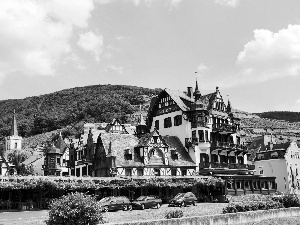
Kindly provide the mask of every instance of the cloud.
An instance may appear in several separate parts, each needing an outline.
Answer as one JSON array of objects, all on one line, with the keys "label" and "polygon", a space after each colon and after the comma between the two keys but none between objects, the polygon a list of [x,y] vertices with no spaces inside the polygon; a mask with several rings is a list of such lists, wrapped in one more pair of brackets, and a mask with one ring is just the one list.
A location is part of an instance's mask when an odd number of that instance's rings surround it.
[{"label": "cloud", "polygon": [[78,43],[77,43],[83,50],[92,52],[94,54],[95,58],[95,59],[98,63],[100,60],[100,53],[102,52],[103,46],[103,37],[104,36],[95,34],[91,31],[88,32],[83,34],[78,35],[80,36],[79,39]]},{"label": "cloud", "polygon": [[231,7],[233,8],[237,7],[238,3],[239,5],[239,0],[215,0],[215,3],[225,6]]},{"label": "cloud", "polygon": [[209,69],[208,68],[204,63],[201,63],[197,68],[197,69],[200,73],[205,71]]},{"label": "cloud", "polygon": [[121,74],[124,72],[124,67],[112,65],[108,65],[104,70],[105,72],[109,72],[107,71],[112,70],[117,72]]},{"label": "cloud", "polygon": [[[125,2],[129,2],[133,4],[135,6],[140,6],[142,2],[143,3],[147,6],[150,7],[152,6],[154,2],[165,2],[165,4],[171,8],[178,8],[178,7],[183,0],[169,0],[165,1],[157,0],[124,0]],[[101,5],[106,4],[112,3],[118,1],[116,0],[93,0],[96,2],[94,3],[103,4]]]},{"label": "cloud", "polygon": [[241,70],[240,77],[242,81],[249,82],[263,82],[271,79],[294,76],[300,76],[300,25],[290,25],[285,29],[280,30],[276,33],[264,29],[254,30],[254,40],[251,41],[244,45],[244,49],[238,55],[236,64]]},{"label": "cloud", "polygon": [[19,72],[28,75],[54,75],[56,67],[60,62],[63,56],[71,52],[71,46],[69,42],[72,35],[74,27],[84,28],[87,27],[89,18],[94,7],[92,0],[80,1],[82,0],[50,0],[46,1],[30,0],[17,1],[5,0],[1,0],[0,15],[0,79],[12,73]]}]

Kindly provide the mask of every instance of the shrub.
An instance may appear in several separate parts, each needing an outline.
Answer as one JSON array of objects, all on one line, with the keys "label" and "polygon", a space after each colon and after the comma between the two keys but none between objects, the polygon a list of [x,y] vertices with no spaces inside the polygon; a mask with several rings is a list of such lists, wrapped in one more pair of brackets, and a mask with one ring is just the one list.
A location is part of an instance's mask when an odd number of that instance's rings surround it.
[{"label": "shrub", "polygon": [[228,204],[224,209],[223,207],[223,213],[229,213],[244,212],[248,211],[265,210],[273,209],[284,208],[283,204],[277,201],[269,200],[265,200],[267,201],[258,201],[240,202],[232,202]]},{"label": "shrub", "polygon": [[95,225],[100,223],[104,223],[99,203],[96,201],[95,197],[89,196],[85,194],[76,192],[77,193],[71,193],[54,200],[50,204],[49,218],[46,222],[47,225]]},{"label": "shrub", "polygon": [[292,207],[298,207],[300,206],[300,202],[298,196],[294,194],[285,194],[278,196],[274,196],[272,199],[275,201],[277,201],[281,203],[282,203],[285,208]]},{"label": "shrub", "polygon": [[179,218],[183,217],[183,211],[181,210],[173,210],[175,211],[170,211],[165,214],[165,218],[168,219],[175,218]]}]

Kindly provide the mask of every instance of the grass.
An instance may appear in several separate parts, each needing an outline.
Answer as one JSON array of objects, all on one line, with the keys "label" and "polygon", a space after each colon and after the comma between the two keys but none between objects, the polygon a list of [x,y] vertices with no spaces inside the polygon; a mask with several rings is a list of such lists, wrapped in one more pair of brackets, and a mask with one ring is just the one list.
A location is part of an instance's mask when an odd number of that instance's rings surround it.
[{"label": "grass", "polygon": [[104,214],[104,219],[106,222],[113,223],[121,222],[138,221],[151,220],[160,219],[164,219],[166,212],[177,209],[181,209],[183,212],[184,217],[202,216],[205,215],[221,214],[222,213],[222,209],[228,204],[226,203],[199,203],[195,206],[190,206],[181,208],[177,207],[166,207],[166,205],[164,205],[159,209],[150,209],[140,210],[124,211],[112,212],[108,212]]}]

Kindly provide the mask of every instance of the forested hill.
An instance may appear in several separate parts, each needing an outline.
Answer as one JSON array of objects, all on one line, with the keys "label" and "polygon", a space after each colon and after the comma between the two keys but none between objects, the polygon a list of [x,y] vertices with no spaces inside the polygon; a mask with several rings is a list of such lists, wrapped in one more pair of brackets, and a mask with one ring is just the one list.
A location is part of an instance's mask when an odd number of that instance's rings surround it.
[{"label": "forested hill", "polygon": [[80,128],[83,122],[106,122],[110,121],[114,118],[119,118],[124,123],[131,123],[132,118],[129,116],[138,110],[140,104],[144,105],[143,111],[147,111],[147,104],[153,96],[159,93],[161,89],[151,89],[133,86],[117,85],[93,85],[95,86],[78,87],[64,90],[49,94],[25,98],[26,99],[8,100],[0,101],[0,138],[2,139],[10,133],[10,127],[13,110],[16,110],[18,125],[19,135],[25,137],[50,131],[62,128],[71,125]]},{"label": "forested hill", "polygon": [[291,122],[300,122],[300,112],[281,111],[271,111],[269,112],[258,113],[254,113],[262,118],[266,118],[279,120],[283,120]]}]

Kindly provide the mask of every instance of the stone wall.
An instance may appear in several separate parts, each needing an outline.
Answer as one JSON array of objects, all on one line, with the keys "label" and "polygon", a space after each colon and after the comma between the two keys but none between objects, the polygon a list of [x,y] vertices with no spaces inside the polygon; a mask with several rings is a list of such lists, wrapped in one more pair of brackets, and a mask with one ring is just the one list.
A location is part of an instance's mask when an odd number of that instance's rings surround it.
[{"label": "stone wall", "polygon": [[111,225],[113,224],[118,225],[177,225],[209,225],[240,224],[250,222],[255,222],[267,219],[282,217],[281,218],[287,217],[300,216],[300,207],[292,207],[290,208],[275,209],[267,210],[263,210],[244,212],[223,214],[211,215],[195,217],[185,217],[177,219],[172,219],[152,220],[131,222],[115,223],[108,223]]}]

